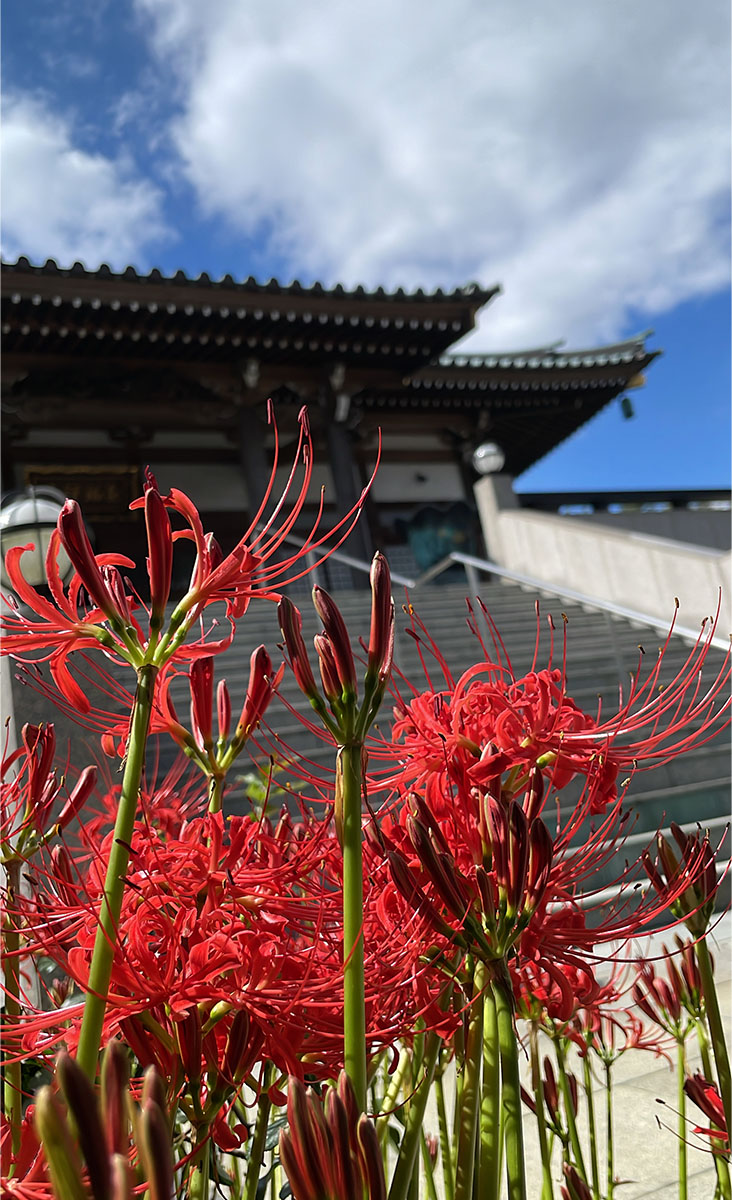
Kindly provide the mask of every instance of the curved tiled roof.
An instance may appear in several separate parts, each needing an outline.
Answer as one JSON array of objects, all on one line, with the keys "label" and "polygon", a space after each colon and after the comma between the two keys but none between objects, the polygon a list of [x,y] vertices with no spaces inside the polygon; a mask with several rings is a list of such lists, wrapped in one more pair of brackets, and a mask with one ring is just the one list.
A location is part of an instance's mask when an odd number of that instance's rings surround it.
[{"label": "curved tiled roof", "polygon": [[206,287],[238,291],[254,294],[300,295],[314,297],[326,296],[349,299],[405,300],[411,302],[443,300],[470,301],[479,307],[501,290],[498,284],[486,289],[474,281],[448,291],[439,288],[429,291],[419,288],[410,292],[401,287],[389,291],[380,286],[369,290],[362,285],[349,289],[338,283],[329,288],[318,282],[306,286],[296,279],[288,283],[282,283],[274,277],[261,283],[251,275],[239,282],[229,273],[218,279],[212,279],[206,271],[194,278],[179,270],[172,275],[165,275],[156,267],[143,275],[130,265],[120,272],[114,272],[105,262],[92,271],[78,261],[68,268],[61,267],[51,257],[42,264],[34,264],[25,256],[20,256],[14,263],[2,263],[2,272],[42,276],[47,278],[58,277],[91,280],[114,280],[156,285],[166,284],[183,287]]}]

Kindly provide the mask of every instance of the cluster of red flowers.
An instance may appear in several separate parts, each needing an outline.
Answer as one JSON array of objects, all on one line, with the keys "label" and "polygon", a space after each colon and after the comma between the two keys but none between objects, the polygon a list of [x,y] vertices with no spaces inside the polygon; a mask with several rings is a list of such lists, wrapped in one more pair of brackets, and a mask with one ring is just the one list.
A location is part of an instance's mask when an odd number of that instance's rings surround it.
[{"label": "cluster of red flowers", "polygon": [[[656,764],[712,737],[727,719],[728,660],[706,692],[697,683],[711,642],[704,631],[674,682],[658,690],[663,655],[611,719],[584,714],[567,694],[565,671],[552,663],[516,677],[499,641],[456,681],[414,616],[411,632],[444,671],[441,686],[397,696],[391,739],[371,739],[369,794],[381,796],[381,811],[364,816],[364,918],[367,1044],[371,1055],[411,1038],[419,1026],[449,1036],[460,1023],[468,989],[460,968],[466,953],[509,972],[519,1011],[559,1022],[579,1042],[612,1040],[620,1023],[603,1017],[609,992],[597,983],[594,966],[606,942],[629,939],[676,904],[689,919],[714,897],[714,850],[704,838],[685,838],[679,863],[661,848],[659,862],[645,861],[653,887],[637,892],[638,875],[625,871],[615,900],[592,899],[593,875],[615,855],[629,827],[620,774]],[[270,1096],[282,1103],[284,1078],[335,1079],[343,1059],[342,848],[328,810],[317,818],[302,804],[273,823],[265,817],[225,817],[219,797],[204,810],[189,790],[169,785],[143,793],[131,840],[104,1018],[104,1037],[122,1037],[142,1066],[154,1064],[167,1082],[167,1101],[197,1115],[209,1111],[209,1135],[226,1150],[237,1146],[248,1130],[227,1117],[244,1084],[263,1088],[265,1062]],[[48,552],[49,601],[28,586],[21,575],[22,548],[10,553],[7,570],[20,603],[6,618],[5,653],[45,656],[66,705],[89,714],[89,700],[67,663],[71,652],[96,648],[136,669],[155,667],[151,729],[169,732],[215,788],[258,726],[281,679],[264,647],[254,650],[248,691],[232,736],[231,699],[224,683],[214,692],[214,656],[226,649],[253,596],[279,600],[278,588],[300,576],[302,555],[324,546],[317,519],[305,546],[283,564],[272,561],[301,512],[312,467],[307,420],[303,414],[294,470],[272,517],[258,528],[272,485],[250,528],[229,556],[222,555],[189,499],[174,488],[163,496],[150,475],[139,503],[146,515],[150,603],[144,607],[122,576],[126,558],[93,555],[77,505],[67,501]],[[7,760],[2,823],[5,860],[21,864],[28,888],[8,888],[6,914],[16,940],[6,946],[16,985],[26,956],[48,957],[63,973],[35,1008],[24,993],[22,1010],[9,1016],[5,1038],[6,1063],[49,1056],[60,1044],[75,1050],[96,939],[118,789],[110,787],[84,825],[78,819],[97,781],[91,768],[65,793],[53,772],[54,743],[49,728],[25,729],[23,747]],[[316,589],[316,607],[327,629],[315,639],[330,729],[355,694],[355,669],[347,634],[328,594]],[[386,563],[377,555],[372,580],[375,599],[367,668],[380,701],[392,663],[393,611]],[[311,702],[320,696],[303,646],[298,611],[285,599],[279,613],[293,671]],[[166,621],[175,540],[191,539],[197,552],[191,585]],[[201,630],[204,611],[214,600],[225,603],[230,630],[216,642]],[[171,680],[184,672],[191,688],[191,726],[188,730],[170,700]],[[127,750],[127,722],[96,712],[105,745]],[[77,572],[65,592],[55,562],[62,543]],[[304,483],[285,516],[281,515],[300,463]],[[562,807],[557,796],[574,779],[580,785],[577,799]],[[630,1042],[643,1036],[631,1019],[623,1027]],[[346,536],[353,513],[327,535]],[[28,1144],[14,1150],[17,1178]],[[362,733],[375,715],[365,704]],[[185,525],[173,531],[170,513]]]}]

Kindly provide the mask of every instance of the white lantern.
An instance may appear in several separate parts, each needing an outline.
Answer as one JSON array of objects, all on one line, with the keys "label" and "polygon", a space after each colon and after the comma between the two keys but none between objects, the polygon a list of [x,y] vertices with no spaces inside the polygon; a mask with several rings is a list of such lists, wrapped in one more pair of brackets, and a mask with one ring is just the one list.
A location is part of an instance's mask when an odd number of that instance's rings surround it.
[{"label": "white lantern", "polygon": [[501,447],[495,442],[483,442],[474,452],[472,458],[472,465],[479,474],[484,475],[500,472],[505,464],[505,454]]},{"label": "white lantern", "polygon": [[[37,587],[46,583],[45,560],[46,552],[64,502],[64,495],[55,489],[46,487],[30,487],[23,491],[11,493],[4,499],[0,508],[0,538],[2,557],[0,564],[0,579],[4,588],[11,589],[11,584],[5,569],[5,558],[10,548],[32,544],[33,548],[21,556],[20,565],[24,578],[32,586]],[[60,574],[63,580],[70,574],[72,565],[63,548],[59,547],[57,560]]]}]

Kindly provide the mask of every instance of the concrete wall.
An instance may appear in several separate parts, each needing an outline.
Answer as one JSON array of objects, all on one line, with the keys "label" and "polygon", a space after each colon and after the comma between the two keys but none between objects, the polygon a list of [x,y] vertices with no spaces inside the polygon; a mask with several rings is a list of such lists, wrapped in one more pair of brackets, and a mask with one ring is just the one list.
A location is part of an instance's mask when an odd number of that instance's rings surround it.
[{"label": "concrete wall", "polygon": [[632,531],[656,537],[668,538],[700,547],[721,550],[729,550],[732,544],[732,526],[729,510],[701,508],[697,509],[671,509],[660,511],[639,511],[626,509],[616,513],[604,511],[582,514],[565,514],[567,519],[599,524],[618,531]]},{"label": "concrete wall", "polygon": [[730,553],[706,549],[634,532],[612,529],[584,519],[519,509],[509,478],[496,475],[479,480],[474,489],[489,558],[500,565],[535,577],[550,585],[572,589],[664,620],[673,617],[675,596],[680,602],[679,623],[692,627],[716,611],[719,589],[722,588],[722,610],[717,634],[723,637],[732,629],[731,578],[732,559]]}]

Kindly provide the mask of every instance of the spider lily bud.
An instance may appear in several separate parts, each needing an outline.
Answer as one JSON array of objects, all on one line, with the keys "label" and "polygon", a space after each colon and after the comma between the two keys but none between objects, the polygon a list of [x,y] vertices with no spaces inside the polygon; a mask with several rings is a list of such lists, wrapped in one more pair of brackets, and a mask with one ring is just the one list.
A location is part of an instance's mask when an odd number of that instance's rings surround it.
[{"label": "spider lily bud", "polygon": [[129,600],[122,577],[117,567],[106,565],[101,568],[102,577],[113,600],[126,624],[131,622],[131,613]]},{"label": "spider lily bud", "polygon": [[35,1101],[35,1121],[36,1129],[44,1150],[55,1195],[72,1200],[88,1200],[88,1192],[83,1183],[81,1162],[64,1113],[50,1086],[43,1086],[37,1093]]},{"label": "spider lily bud", "polygon": [[246,698],[234,737],[234,742],[239,743],[245,741],[259,724],[282,677],[284,668],[281,666],[277,673],[273,676],[271,659],[266,649],[262,644],[251,655],[249,680]]},{"label": "spider lily bud", "polygon": [[541,770],[537,767],[532,767],[529,776],[529,783],[524,795],[523,806],[529,827],[541,812],[544,790],[544,780]]},{"label": "spider lily bud", "polygon": [[154,1102],[165,1114],[167,1103],[163,1075],[156,1066],[152,1065],[146,1068],[143,1079],[143,1086],[141,1094],[141,1104],[144,1105],[149,1100]]},{"label": "spider lily bud", "polygon": [[508,874],[506,890],[509,911],[514,914],[518,912],[525,886],[529,851],[527,822],[522,808],[517,802],[511,801],[509,805],[508,823],[509,827],[508,853]]},{"label": "spider lily bud", "polygon": [[145,515],[149,552],[148,563],[151,603],[151,630],[159,630],[163,621],[165,606],[169,598],[172,575],[173,551],[172,533],[168,512],[151,474],[149,473],[145,488]]},{"label": "spider lily bud", "polygon": [[79,778],[68,799],[63,806],[59,815],[56,826],[59,831],[64,829],[85,804],[96,786],[97,776],[97,767],[90,765],[84,769]]},{"label": "spider lily bud", "polygon": [[380,682],[386,679],[390,671],[393,657],[395,613],[391,592],[390,572],[387,561],[381,553],[377,551],[372,562],[370,574],[372,597],[370,634],[368,650],[368,671],[376,676]]},{"label": "spider lily bud", "polygon": [[409,815],[406,822],[409,838],[422,864],[440,897],[453,916],[459,920],[463,918],[468,907],[468,902],[464,896],[456,866],[449,853],[438,853],[433,844],[428,831],[422,823]]},{"label": "spider lily bud", "polygon": [[529,853],[524,904],[524,912],[531,913],[536,910],[546,889],[552,864],[553,854],[553,845],[550,833],[541,818],[537,818],[530,824],[528,837],[529,845]]},{"label": "spider lily bud", "polygon": [[357,688],[355,667],[347,630],[341,613],[330,595],[323,589],[316,585],[313,589],[313,604],[323,624],[323,628],[332,648],[338,678],[342,693],[355,698]]},{"label": "spider lily bud", "polygon": [[95,1090],[84,1071],[67,1052],[62,1052],[56,1060],[56,1077],[74,1121],[80,1146],[89,1174],[90,1185],[95,1200],[107,1200],[110,1194],[110,1167]]},{"label": "spider lily bud", "polygon": [[285,645],[296,680],[302,692],[311,700],[320,699],[302,635],[302,619],[299,611],[287,597],[282,597],[278,604],[278,618]]},{"label": "spider lily bud", "polygon": [[125,1094],[129,1079],[129,1065],[127,1056],[120,1041],[112,1039],[107,1044],[102,1056],[101,1067],[101,1098],[102,1116],[108,1152],[112,1155],[126,1153],[128,1136],[128,1121]]},{"label": "spider lily bud", "polygon": [[130,1167],[126,1156],[120,1153],[115,1153],[111,1158],[111,1176],[112,1200],[133,1200],[133,1184]]},{"label": "spider lily bud", "polygon": [[375,1128],[373,1124],[365,1115],[361,1115],[358,1122],[357,1135],[359,1157],[364,1178],[365,1193],[369,1200],[386,1200],[386,1189],[382,1154]]},{"label": "spider lily bud", "polygon": [[213,718],[212,714],[214,665],[212,656],[195,660],[191,665],[189,679],[191,702],[191,727],[196,743],[200,749],[208,750],[212,744],[213,736]]},{"label": "spider lily bud", "polygon": [[337,702],[341,699],[342,689],[338,675],[338,671],[332,645],[326,634],[318,634],[314,636],[314,647],[318,656],[321,679],[325,696],[331,702]]},{"label": "spider lily bud", "polygon": [[229,735],[231,720],[231,704],[230,695],[225,680],[219,682],[217,689],[217,712],[219,736],[219,740],[222,745],[227,741]]},{"label": "spider lily bud", "polygon": [[280,1134],[280,1156],[295,1200],[344,1200],[357,1196],[369,1200],[385,1200],[386,1194],[381,1152],[373,1125],[365,1116],[360,1116],[354,1128],[348,1100],[343,1098],[343,1085],[328,1090],[324,1110],[320,1100],[297,1079],[289,1077],[287,1107],[289,1130]]},{"label": "spider lily bud", "polygon": [[69,905],[74,905],[78,903],[78,897],[74,879],[72,861],[67,848],[63,845],[57,845],[51,852],[51,860],[53,880],[59,894],[65,903]]},{"label": "spider lily bud", "polygon": [[557,1084],[551,1061],[547,1055],[544,1059],[544,1077],[542,1087],[544,1098],[553,1121],[556,1124],[558,1120],[559,1112],[559,1101]]},{"label": "spider lily bud", "polygon": [[258,1025],[252,1028],[248,1012],[242,1008],[235,1015],[228,1036],[224,1055],[223,1074],[228,1082],[238,1084],[242,1081],[257,1058],[262,1047],[264,1037]]},{"label": "spider lily bud", "polygon": [[170,1200],[174,1187],[174,1172],[170,1134],[164,1111],[154,1100],[148,1099],[143,1102],[139,1130],[138,1148],[147,1179],[149,1200]]},{"label": "spider lily bud", "polygon": [[202,1047],[201,1028],[197,1009],[193,1008],[187,1012],[181,1020],[175,1023],[175,1034],[181,1060],[188,1080],[195,1085],[200,1080]]},{"label": "spider lily bud", "polygon": [[564,1173],[567,1187],[562,1186],[561,1190],[562,1200],[592,1200],[592,1191],[573,1165],[569,1163],[564,1163]]},{"label": "spider lily bud", "polygon": [[80,508],[77,502],[67,499],[58,518],[58,531],[61,542],[84,587],[95,605],[101,610],[108,619],[117,622],[124,619],[123,614],[118,608],[107,587],[89,541],[84,524]]},{"label": "spider lily bud", "polygon": [[397,890],[418,915],[426,919],[436,932],[456,943],[464,945],[464,939],[453,931],[421,888],[406,860],[398,850],[386,850],[387,863],[392,881]]}]

